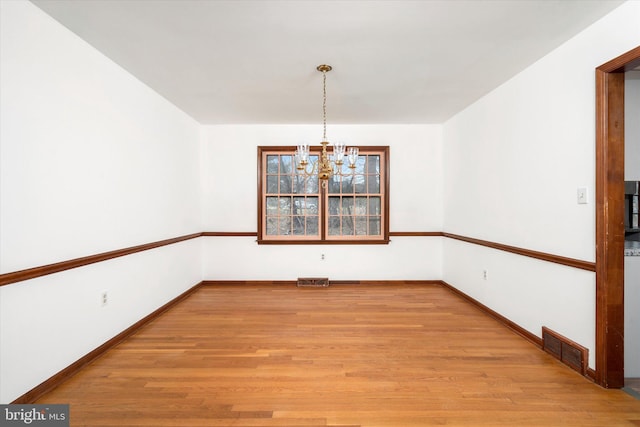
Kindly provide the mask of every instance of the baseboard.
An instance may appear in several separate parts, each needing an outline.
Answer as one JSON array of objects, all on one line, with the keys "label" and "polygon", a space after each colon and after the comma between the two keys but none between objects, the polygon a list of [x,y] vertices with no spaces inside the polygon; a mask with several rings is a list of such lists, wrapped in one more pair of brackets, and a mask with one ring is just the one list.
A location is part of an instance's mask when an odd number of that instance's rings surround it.
[{"label": "baseboard", "polygon": [[146,325],[189,296],[203,284],[200,282],[183,293],[154,311],[95,349],[67,367],[21,396],[14,400],[11,404],[30,404],[77,373],[84,367],[98,358]]},{"label": "baseboard", "polygon": [[463,292],[441,280],[441,284],[452,292],[473,304],[487,314],[500,322],[516,333],[532,343],[536,346],[542,349],[543,342],[541,338],[531,333],[517,324],[486,306]]},{"label": "baseboard", "polygon": [[231,285],[250,285],[254,286],[259,285],[290,285],[295,286],[297,282],[296,280],[205,280],[201,282],[201,286],[208,286]]},{"label": "baseboard", "polygon": [[440,280],[330,280],[330,284],[335,285],[438,285],[442,284]]},{"label": "baseboard", "polygon": [[[439,285],[443,282],[439,280],[333,280],[329,279],[329,285]],[[200,283],[203,286],[237,285],[285,285],[296,286],[298,282],[297,280],[206,280]]]}]

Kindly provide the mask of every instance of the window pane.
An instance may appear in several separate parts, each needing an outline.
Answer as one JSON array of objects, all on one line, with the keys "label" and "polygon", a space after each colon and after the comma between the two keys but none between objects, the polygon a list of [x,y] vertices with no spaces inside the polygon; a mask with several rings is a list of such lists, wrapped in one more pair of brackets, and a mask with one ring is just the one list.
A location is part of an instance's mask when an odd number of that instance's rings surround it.
[{"label": "window pane", "polygon": [[284,217],[279,217],[279,221],[278,234],[283,235],[287,235],[291,234],[291,218],[290,216],[286,216]]},{"label": "window pane", "polygon": [[330,216],[328,222],[328,231],[329,235],[340,235],[340,217],[336,216]]},{"label": "window pane", "polygon": [[280,197],[279,200],[279,214],[282,215],[291,215],[292,211],[291,201],[291,197]]},{"label": "window pane", "polygon": [[304,197],[294,197],[293,200],[293,207],[292,205],[294,215],[304,215],[305,213],[305,202]]},{"label": "window pane", "polygon": [[306,203],[307,215],[316,215],[319,213],[318,206],[318,197],[307,197],[306,199]]},{"label": "window pane", "polygon": [[281,156],[280,157],[280,173],[283,174],[290,174],[294,171],[294,167],[292,163],[292,156],[288,155],[283,155]]},{"label": "window pane", "polygon": [[358,235],[367,235],[368,233],[367,226],[368,218],[366,217],[356,217],[356,227],[355,234]]},{"label": "window pane", "polygon": [[362,193],[366,193],[366,176],[364,175],[356,175],[354,178],[354,187],[355,193],[362,194]]},{"label": "window pane", "polygon": [[291,181],[292,177],[288,175],[280,175],[280,193],[291,193],[292,191],[292,185]]},{"label": "window pane", "polygon": [[305,192],[305,183],[306,179],[304,176],[298,175],[294,175],[293,178],[293,187],[292,192],[296,194],[300,194]]},{"label": "window pane", "polygon": [[276,175],[268,175],[267,178],[267,194],[277,194],[278,192],[278,176]]},{"label": "window pane", "polygon": [[359,156],[357,161],[356,162],[355,174],[364,174],[365,172],[366,156]]},{"label": "window pane", "polygon": [[267,155],[267,173],[270,174],[277,174],[278,172],[279,156],[277,155]]},{"label": "window pane", "polygon": [[358,215],[367,215],[367,197],[357,197],[356,199],[355,214]]},{"label": "window pane", "polygon": [[353,183],[354,177],[350,175],[348,176],[343,177],[342,181],[342,193],[345,194],[352,194],[354,191]]},{"label": "window pane", "polygon": [[266,234],[269,235],[277,235],[277,231],[278,231],[277,225],[278,223],[277,218],[268,217],[266,223]]},{"label": "window pane", "polygon": [[309,216],[307,217],[306,218],[306,234],[309,235],[313,235],[317,236],[319,233],[319,217],[317,216]]},{"label": "window pane", "polygon": [[369,214],[372,215],[380,215],[381,213],[381,198],[379,197],[371,197],[369,200]]},{"label": "window pane", "polygon": [[340,198],[338,197],[329,197],[329,214],[332,215],[338,215],[340,212]]},{"label": "window pane", "polygon": [[380,192],[380,179],[379,175],[369,175],[368,178],[368,193],[377,194],[381,193]]},{"label": "window pane", "polygon": [[271,216],[272,215],[277,215],[278,211],[278,197],[267,197],[266,201],[267,203],[267,215]]},{"label": "window pane", "polygon": [[379,174],[380,172],[380,156],[378,155],[370,155],[366,157],[368,157],[367,166],[367,172],[370,174]]},{"label": "window pane", "polygon": [[369,217],[369,235],[380,235],[381,233],[381,217],[377,216],[372,216],[374,217]]},{"label": "window pane", "polygon": [[354,197],[343,197],[342,200],[342,214],[345,215],[352,215],[354,212]]},{"label": "window pane", "polygon": [[328,180],[328,192],[332,194],[335,194],[340,193],[340,176],[334,175]]},{"label": "window pane", "polygon": [[306,182],[305,191],[306,194],[315,194],[319,193],[319,188],[317,175],[313,177],[309,177],[304,181]]},{"label": "window pane", "polygon": [[354,224],[353,217],[351,216],[343,216],[342,219],[342,235],[353,235],[354,233]]},{"label": "window pane", "polygon": [[305,217],[303,216],[294,216],[293,219],[293,234],[296,235],[304,235],[305,233]]}]

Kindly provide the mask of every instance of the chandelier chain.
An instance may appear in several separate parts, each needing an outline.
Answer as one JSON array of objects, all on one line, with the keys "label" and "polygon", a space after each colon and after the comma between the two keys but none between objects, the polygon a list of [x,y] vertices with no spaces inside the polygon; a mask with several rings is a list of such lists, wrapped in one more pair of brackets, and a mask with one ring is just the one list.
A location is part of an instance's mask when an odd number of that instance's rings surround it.
[{"label": "chandelier chain", "polygon": [[327,99],[326,90],[326,71],[322,71],[323,73],[323,141],[327,141],[326,132],[326,97]]}]

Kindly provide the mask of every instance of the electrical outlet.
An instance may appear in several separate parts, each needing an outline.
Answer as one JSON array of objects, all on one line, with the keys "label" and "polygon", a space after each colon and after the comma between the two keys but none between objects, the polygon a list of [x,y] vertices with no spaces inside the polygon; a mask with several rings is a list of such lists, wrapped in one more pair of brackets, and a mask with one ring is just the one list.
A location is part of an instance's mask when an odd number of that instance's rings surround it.
[{"label": "electrical outlet", "polygon": [[103,290],[100,295],[100,303],[101,307],[105,307],[108,303],[108,292],[107,290]]},{"label": "electrical outlet", "polygon": [[483,280],[488,280],[488,271],[489,270],[485,269],[483,271]]},{"label": "electrical outlet", "polygon": [[325,260],[325,255],[323,252],[321,255],[321,260]]}]

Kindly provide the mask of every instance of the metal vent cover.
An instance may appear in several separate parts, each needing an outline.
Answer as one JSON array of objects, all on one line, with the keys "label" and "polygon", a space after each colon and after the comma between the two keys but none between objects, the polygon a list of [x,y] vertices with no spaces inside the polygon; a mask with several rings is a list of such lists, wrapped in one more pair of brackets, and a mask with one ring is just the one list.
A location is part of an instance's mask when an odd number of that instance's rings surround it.
[{"label": "metal vent cover", "polygon": [[584,375],[587,373],[588,349],[546,327],[542,327],[542,332],[543,350],[557,358],[568,366]]}]

